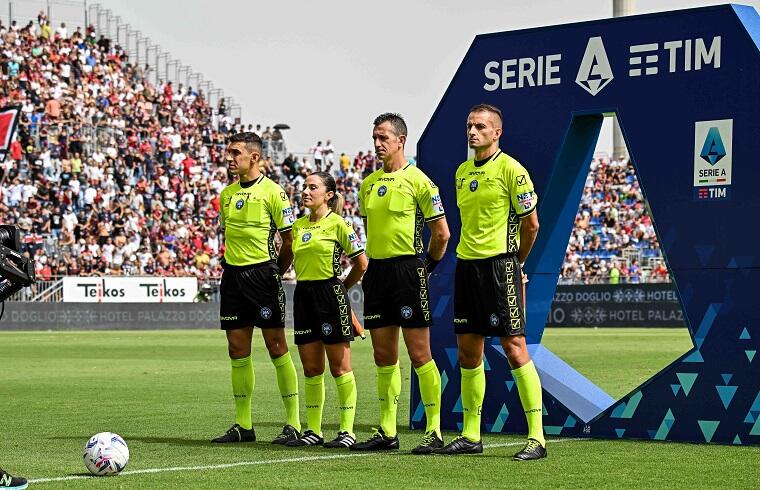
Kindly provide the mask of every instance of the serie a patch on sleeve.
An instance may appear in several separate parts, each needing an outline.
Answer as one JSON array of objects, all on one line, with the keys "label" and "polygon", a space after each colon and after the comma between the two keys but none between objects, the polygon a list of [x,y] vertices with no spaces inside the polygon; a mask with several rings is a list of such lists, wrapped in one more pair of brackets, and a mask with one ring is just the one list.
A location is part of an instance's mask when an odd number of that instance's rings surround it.
[{"label": "serie a patch on sleeve", "polygon": [[435,213],[443,213],[444,211],[443,205],[442,202],[440,195],[435,195],[431,197],[432,206]]},{"label": "serie a patch on sleeve", "polygon": [[359,238],[356,233],[351,233],[348,237],[351,244],[353,250],[357,250],[361,248],[361,242]]},{"label": "serie a patch on sleeve", "polygon": [[283,220],[286,224],[291,225],[293,224],[295,220],[294,221],[293,211],[291,207],[287,207],[282,210]]},{"label": "serie a patch on sleeve", "polygon": [[523,209],[521,210],[525,211],[529,210],[534,206],[535,196],[532,191],[528,191],[517,195],[519,206]]}]

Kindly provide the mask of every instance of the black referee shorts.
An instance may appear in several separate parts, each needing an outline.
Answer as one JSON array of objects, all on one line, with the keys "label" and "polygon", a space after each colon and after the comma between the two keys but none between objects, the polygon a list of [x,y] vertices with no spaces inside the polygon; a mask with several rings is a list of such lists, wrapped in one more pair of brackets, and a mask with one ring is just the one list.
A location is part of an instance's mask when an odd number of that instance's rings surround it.
[{"label": "black referee shorts", "polygon": [[401,256],[387,259],[370,259],[368,267],[362,281],[365,302],[364,307],[364,327],[370,329],[393,325],[398,325],[405,328],[427,328],[433,324],[430,310],[427,275],[424,263],[418,256]]},{"label": "black referee shorts", "polygon": [[492,258],[473,260],[457,260],[455,275],[454,302],[454,325],[456,334],[472,333],[484,336],[503,337],[521,335],[525,335],[525,316],[523,304],[522,273],[518,259],[513,256],[500,255]]},{"label": "black referee shorts", "polygon": [[298,281],[294,293],[294,335],[296,345],[302,345],[321,340],[324,344],[333,344],[354,341],[353,325],[351,321],[352,312],[347,290],[342,282],[336,278],[331,279],[312,281]]},{"label": "black referee shorts", "polygon": [[263,328],[284,328],[285,312],[285,295],[278,266],[273,260],[263,263],[245,266],[235,266],[225,263],[220,286],[221,301],[220,306],[220,322],[222,330],[229,330],[252,326]]}]

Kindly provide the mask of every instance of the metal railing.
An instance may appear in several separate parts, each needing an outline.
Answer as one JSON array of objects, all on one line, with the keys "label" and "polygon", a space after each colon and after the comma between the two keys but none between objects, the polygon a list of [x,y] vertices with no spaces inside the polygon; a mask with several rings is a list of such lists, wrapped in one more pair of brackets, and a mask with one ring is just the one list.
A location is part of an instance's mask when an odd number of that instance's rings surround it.
[{"label": "metal railing", "polygon": [[32,286],[22,289],[10,297],[7,301],[18,302],[63,302],[63,282],[61,278],[56,278],[49,280],[37,280]]}]

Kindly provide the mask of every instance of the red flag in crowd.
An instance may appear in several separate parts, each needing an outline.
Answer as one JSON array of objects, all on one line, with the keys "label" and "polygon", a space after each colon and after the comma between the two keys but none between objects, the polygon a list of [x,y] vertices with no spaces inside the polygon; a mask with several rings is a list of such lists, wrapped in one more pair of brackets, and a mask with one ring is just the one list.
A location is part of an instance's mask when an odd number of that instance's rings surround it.
[{"label": "red flag in crowd", "polygon": [[10,150],[10,146],[17,126],[21,107],[17,106],[8,106],[0,109],[0,163],[4,162],[7,154]]}]

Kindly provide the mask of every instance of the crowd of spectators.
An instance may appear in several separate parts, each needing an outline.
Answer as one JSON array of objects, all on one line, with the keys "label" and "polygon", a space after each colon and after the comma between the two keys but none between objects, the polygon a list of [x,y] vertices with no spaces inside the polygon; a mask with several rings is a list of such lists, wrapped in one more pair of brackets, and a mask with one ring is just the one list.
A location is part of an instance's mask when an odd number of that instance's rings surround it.
[{"label": "crowd of spectators", "polygon": [[69,30],[64,23],[54,31],[41,13],[36,24],[0,26],[2,82],[0,86],[0,106],[21,105],[20,125],[0,175],[0,212],[5,223],[17,224],[23,232],[25,251],[35,258],[40,279],[69,274],[180,275],[219,276],[220,231],[218,226],[219,192],[228,182],[221,154],[227,133],[239,129],[223,111],[214,111],[201,91],[169,82],[149,83],[145,67],[133,65],[122,48],[102,36],[96,38],[93,28]]},{"label": "crowd of spectators", "polygon": [[[343,152],[338,156],[330,139],[319,141],[303,156],[287,155],[280,127],[243,126],[229,116],[223,100],[214,109],[201,91],[169,82],[150,83],[150,67],[133,65],[121,47],[102,36],[97,37],[92,27],[70,31],[64,23],[54,30],[42,12],[34,24],[0,26],[2,82],[0,86],[0,106],[17,105],[22,107],[18,132],[0,172],[0,212],[5,223],[16,224],[23,230],[25,251],[34,258],[40,279],[61,275],[195,275],[202,278],[219,276],[223,239],[218,222],[220,190],[230,182],[222,159],[226,135],[243,129],[258,132],[264,143],[263,171],[283,186],[294,205],[296,217],[304,214],[300,191],[309,172],[325,170],[335,175],[338,191],[345,197],[344,214],[352,219],[362,240],[365,236],[358,210],[358,190],[362,180],[382,164],[369,150],[351,158]],[[631,164],[625,160],[593,159],[561,274],[564,282],[630,281],[668,280],[668,274],[661,261],[654,268],[640,263],[660,256],[659,245]]]},{"label": "crowd of spectators", "polygon": [[669,275],[664,263],[655,230],[637,179],[633,164],[627,158],[611,159],[600,157],[592,160],[588,177],[585,184],[574,226],[570,236],[561,273],[561,280],[566,283],[629,282],[669,282]]}]

